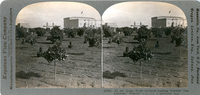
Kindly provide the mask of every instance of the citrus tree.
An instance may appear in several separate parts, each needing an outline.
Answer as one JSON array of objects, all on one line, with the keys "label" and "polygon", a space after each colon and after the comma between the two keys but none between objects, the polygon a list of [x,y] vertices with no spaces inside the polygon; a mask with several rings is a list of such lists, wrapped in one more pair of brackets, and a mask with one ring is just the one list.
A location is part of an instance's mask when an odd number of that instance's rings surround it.
[{"label": "citrus tree", "polygon": [[31,44],[32,45],[37,42],[36,39],[36,35],[35,35],[32,33],[30,34],[25,38],[25,42]]},{"label": "citrus tree", "polygon": [[76,34],[78,30],[77,28],[64,28],[64,32],[68,37],[69,38],[75,38]]},{"label": "citrus tree", "polygon": [[52,36],[48,36],[47,39],[48,40],[49,40],[53,43],[57,42],[58,41],[62,41],[63,39],[63,31],[58,27],[60,26],[55,26],[51,29],[50,34]]},{"label": "citrus tree", "polygon": [[122,27],[122,30],[124,34],[124,36],[130,36],[133,32],[134,30],[132,28],[128,27]]},{"label": "citrus tree", "polygon": [[101,41],[101,32],[100,28],[94,29],[96,28],[87,28],[85,31],[85,37],[84,35],[86,43],[88,40],[89,44],[89,48],[90,47],[98,46],[97,47],[100,45]]},{"label": "citrus tree", "polygon": [[35,32],[37,35],[38,36],[44,36],[46,32],[46,31],[47,30],[40,27],[36,27],[38,28],[34,28]]},{"label": "citrus tree", "polygon": [[185,34],[186,29],[181,27],[175,27],[172,31],[171,40],[172,44],[174,41],[177,47],[183,45],[184,40],[188,40],[184,38],[186,37],[184,36]]},{"label": "citrus tree", "polygon": [[170,27],[166,27],[165,29],[164,27],[165,35],[169,36],[170,34],[171,36],[172,30],[174,28]]},{"label": "citrus tree", "polygon": [[111,37],[112,38],[114,34],[114,28],[111,27],[106,25],[103,25],[103,28],[102,26],[104,37],[108,38],[106,37]]},{"label": "citrus tree", "polygon": [[50,63],[50,62],[54,61],[54,68],[55,72],[54,70],[55,75],[54,73],[54,77],[56,80],[56,76],[57,62],[55,61],[62,61],[66,60],[67,56],[68,56],[65,49],[61,48],[60,44],[61,45],[62,44],[58,43],[57,44],[53,46],[48,48],[48,50],[44,52],[42,56]]},{"label": "citrus tree", "polygon": [[137,46],[134,46],[133,51],[132,49],[129,53],[128,51],[128,57],[132,59],[135,64],[137,61],[140,61],[140,65],[141,69],[140,74],[141,80],[142,78],[142,60],[146,60],[150,61],[153,56],[154,56],[149,48],[144,47],[146,46],[141,45]]},{"label": "citrus tree", "polygon": [[76,31],[77,31],[77,35],[82,36],[84,33],[85,29],[83,28],[77,28]]},{"label": "citrus tree", "polygon": [[19,38],[25,38],[31,33],[27,31],[29,30],[28,29],[23,27],[22,25],[21,27],[19,23],[17,26],[16,24],[16,37]]},{"label": "citrus tree", "polygon": [[27,29],[29,28],[24,28],[22,25],[21,27],[19,23],[17,26],[16,24],[16,36],[17,38],[21,38],[21,42],[22,44],[27,43],[31,44],[32,45],[37,42],[35,36],[37,35],[34,35],[34,31],[35,33],[34,29],[31,28]]},{"label": "citrus tree", "polygon": [[143,25],[144,26],[142,26],[138,29],[137,34],[137,36],[138,34],[137,39],[141,44],[146,45],[147,43],[147,42],[151,36],[151,32],[148,28],[147,30],[147,27]]},{"label": "citrus tree", "polygon": [[135,64],[137,61],[140,61],[140,65],[141,69],[140,74],[141,80],[142,78],[142,61],[145,60],[152,60],[150,59],[154,56],[149,48],[145,47],[148,41],[148,40],[151,36],[151,31],[149,29],[148,30],[146,26],[141,26],[138,30],[137,32],[138,36],[138,38],[137,38],[140,44],[141,45],[135,46],[133,48],[133,50],[132,50],[127,54],[129,58],[131,58]]}]

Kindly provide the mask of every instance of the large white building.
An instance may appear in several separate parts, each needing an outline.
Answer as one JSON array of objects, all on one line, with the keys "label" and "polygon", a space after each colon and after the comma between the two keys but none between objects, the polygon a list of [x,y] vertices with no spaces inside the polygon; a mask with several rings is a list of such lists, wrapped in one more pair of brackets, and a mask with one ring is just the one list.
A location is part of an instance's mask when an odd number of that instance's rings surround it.
[{"label": "large white building", "polygon": [[64,18],[64,28],[74,28],[85,27],[83,26],[88,27],[96,28],[101,26],[101,20],[96,20],[95,18],[87,17],[66,17],[68,18]]},{"label": "large white building", "polygon": [[179,26],[186,27],[187,26],[187,22],[186,19],[182,18],[183,17],[169,16],[159,16],[157,17],[152,17],[151,20],[152,27],[170,27],[173,23],[173,26]]}]

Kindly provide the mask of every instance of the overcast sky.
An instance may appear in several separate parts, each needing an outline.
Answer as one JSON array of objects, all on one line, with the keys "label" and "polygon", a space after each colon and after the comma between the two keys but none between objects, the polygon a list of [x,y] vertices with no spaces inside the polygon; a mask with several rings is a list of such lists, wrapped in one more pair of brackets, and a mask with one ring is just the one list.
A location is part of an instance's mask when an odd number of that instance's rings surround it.
[{"label": "overcast sky", "polygon": [[[186,18],[184,14],[181,9],[171,4],[159,2],[124,2],[126,3],[122,3],[116,4],[108,8],[103,14],[102,19],[104,22],[115,23],[120,27],[129,26],[134,24],[135,21],[138,26],[142,21],[142,24],[149,25],[147,26],[151,27],[151,18],[157,16],[176,16],[183,17],[185,20]],[[171,11],[170,13],[168,12]]]},{"label": "overcast sky", "polygon": [[51,26],[53,21],[55,26],[56,25],[61,26],[62,29],[63,27],[64,22],[63,19],[67,17],[74,17],[72,16],[80,17],[78,16],[85,17],[92,17],[96,19],[96,20],[100,20],[101,18],[100,14],[92,7],[88,5],[82,3],[68,2],[45,2],[43,3],[37,3],[29,5],[23,8],[19,13],[16,20],[16,24],[19,23],[29,23],[30,27],[43,27],[43,25],[46,25],[46,22],[49,22],[49,26],[50,24]]},{"label": "overcast sky", "polygon": [[[54,21],[54,25],[62,26],[60,27],[63,28],[63,19],[67,17],[75,16],[88,17],[92,17],[100,21],[101,17],[97,10],[90,6],[82,3],[68,2],[44,2],[42,3],[37,3],[29,5],[23,8],[19,13],[17,17],[16,24],[19,23],[28,23],[32,27],[43,27],[44,24],[45,26],[48,21],[50,26]],[[183,17],[185,20],[186,18],[182,10],[175,6],[171,4],[158,2],[124,2],[126,3],[122,3],[116,4],[108,8],[103,14],[102,18],[103,22],[115,23],[120,27],[129,26],[135,22],[139,25],[140,21],[143,24],[151,26],[151,17],[160,16],[176,16]],[[171,11],[170,13],[168,12]]]}]

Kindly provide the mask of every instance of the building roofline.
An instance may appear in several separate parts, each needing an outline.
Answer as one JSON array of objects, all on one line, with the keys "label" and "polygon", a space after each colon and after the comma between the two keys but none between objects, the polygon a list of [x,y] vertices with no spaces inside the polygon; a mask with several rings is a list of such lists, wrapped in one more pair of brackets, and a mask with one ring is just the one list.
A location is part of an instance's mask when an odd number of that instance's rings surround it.
[{"label": "building roofline", "polygon": [[184,20],[186,20],[184,18],[176,16],[157,16],[155,17],[151,17],[154,18],[161,19],[174,18],[178,18]]},{"label": "building roofline", "polygon": [[90,19],[97,20],[95,18],[89,17],[79,17],[73,16],[75,17],[69,17],[63,18],[66,19],[66,18],[73,19],[81,19],[79,18],[86,19]]}]

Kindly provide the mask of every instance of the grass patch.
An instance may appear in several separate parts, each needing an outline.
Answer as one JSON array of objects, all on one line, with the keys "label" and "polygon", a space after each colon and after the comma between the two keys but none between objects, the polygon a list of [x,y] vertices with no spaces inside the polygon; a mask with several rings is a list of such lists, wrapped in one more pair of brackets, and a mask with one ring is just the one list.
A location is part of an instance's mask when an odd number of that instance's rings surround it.
[{"label": "grass patch", "polygon": [[39,44],[54,44],[51,42],[36,42]]},{"label": "grass patch", "polygon": [[66,54],[73,55],[84,55],[86,53],[68,53]]},{"label": "grass patch", "polygon": [[30,77],[39,77],[37,78],[42,77],[37,73],[31,72],[25,73],[24,71],[20,71],[16,73],[16,78],[26,79],[30,79]]},{"label": "grass patch", "polygon": [[117,77],[117,76],[120,77],[128,77],[123,73],[121,73],[117,71],[116,72],[112,72],[112,73],[109,71],[105,71],[104,73],[103,71],[103,76],[104,78],[113,79]]},{"label": "grass patch", "polygon": [[108,46],[106,47],[102,47],[105,48],[115,48],[115,46]]},{"label": "grass patch", "polygon": [[16,49],[28,49],[30,47],[16,47]]},{"label": "grass patch", "polygon": [[173,54],[170,52],[152,52],[152,54],[156,54],[165,55]]}]

